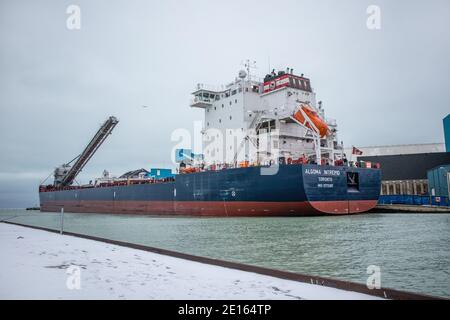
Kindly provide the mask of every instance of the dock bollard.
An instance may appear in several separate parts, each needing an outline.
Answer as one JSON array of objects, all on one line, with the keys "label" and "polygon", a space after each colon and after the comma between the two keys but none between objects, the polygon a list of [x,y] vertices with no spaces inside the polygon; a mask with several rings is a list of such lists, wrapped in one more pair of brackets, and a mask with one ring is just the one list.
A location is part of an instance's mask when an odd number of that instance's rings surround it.
[{"label": "dock bollard", "polygon": [[62,236],[63,232],[64,216],[64,207],[61,208],[60,224],[60,233]]}]

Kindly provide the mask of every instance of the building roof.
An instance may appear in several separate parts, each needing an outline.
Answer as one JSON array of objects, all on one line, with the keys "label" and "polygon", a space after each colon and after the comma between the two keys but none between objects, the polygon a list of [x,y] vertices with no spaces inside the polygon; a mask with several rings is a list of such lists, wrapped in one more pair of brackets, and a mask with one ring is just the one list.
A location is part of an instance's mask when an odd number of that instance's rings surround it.
[{"label": "building roof", "polygon": [[[373,146],[368,146],[364,147],[356,146],[356,147],[363,152],[362,156],[379,156],[390,155],[411,154],[428,153],[432,153],[445,152],[445,143],[424,143],[422,144],[407,144],[395,145]],[[345,148],[344,152],[347,156],[347,158],[351,158],[352,148]]]},{"label": "building roof", "polygon": [[150,172],[143,168],[142,168],[140,169],[139,169],[131,171],[125,173],[121,176],[118,178],[135,178],[139,177],[139,174],[143,172],[146,174],[147,174]]},{"label": "building roof", "polygon": [[368,161],[380,163],[381,169],[382,180],[400,180],[423,179],[427,179],[427,171],[438,166],[450,164],[450,152],[440,152],[438,153],[426,153],[410,154],[394,155],[372,156],[359,156],[358,159],[364,161]]}]

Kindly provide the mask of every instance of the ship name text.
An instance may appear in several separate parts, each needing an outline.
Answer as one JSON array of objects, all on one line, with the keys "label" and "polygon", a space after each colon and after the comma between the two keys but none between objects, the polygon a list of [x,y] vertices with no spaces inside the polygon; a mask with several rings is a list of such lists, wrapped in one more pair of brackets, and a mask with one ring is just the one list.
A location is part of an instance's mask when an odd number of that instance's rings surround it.
[{"label": "ship name text", "polygon": [[341,172],[340,170],[335,170],[329,169],[327,170],[308,168],[306,169],[305,170],[305,174],[312,175],[321,175],[336,176],[340,176]]}]

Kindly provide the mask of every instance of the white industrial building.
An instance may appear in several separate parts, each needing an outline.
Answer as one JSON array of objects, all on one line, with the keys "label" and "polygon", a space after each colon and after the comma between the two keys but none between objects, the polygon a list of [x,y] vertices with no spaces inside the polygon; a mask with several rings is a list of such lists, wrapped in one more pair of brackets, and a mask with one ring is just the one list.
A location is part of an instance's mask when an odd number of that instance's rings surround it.
[{"label": "white industrial building", "polygon": [[[426,143],[424,144],[409,144],[395,145],[375,146],[371,146],[363,147],[355,146],[362,152],[362,156],[377,156],[410,154],[427,153],[432,153],[445,152],[445,143]],[[352,153],[352,147],[347,146],[344,150],[345,154],[350,157]]]}]

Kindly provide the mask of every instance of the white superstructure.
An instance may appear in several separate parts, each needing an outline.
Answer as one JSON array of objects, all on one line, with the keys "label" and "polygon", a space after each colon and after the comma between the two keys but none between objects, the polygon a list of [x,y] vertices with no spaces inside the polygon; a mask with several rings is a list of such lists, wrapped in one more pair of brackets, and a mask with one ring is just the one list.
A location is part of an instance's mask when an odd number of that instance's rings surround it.
[{"label": "white superstructure", "polygon": [[[191,106],[204,109],[205,115],[203,135],[203,151],[206,164],[220,164],[235,165],[244,162],[252,164],[265,164],[271,161],[302,161],[317,162],[333,164],[337,161],[342,161],[343,153],[343,146],[338,142],[336,120],[326,119],[321,102],[316,102],[316,96],[307,77],[294,75],[292,69],[275,73],[275,69],[261,81],[255,80],[249,76],[249,68],[247,71],[241,70],[234,81],[219,89],[209,87],[199,84],[193,94]],[[318,123],[326,127],[326,134],[319,133]]]}]

